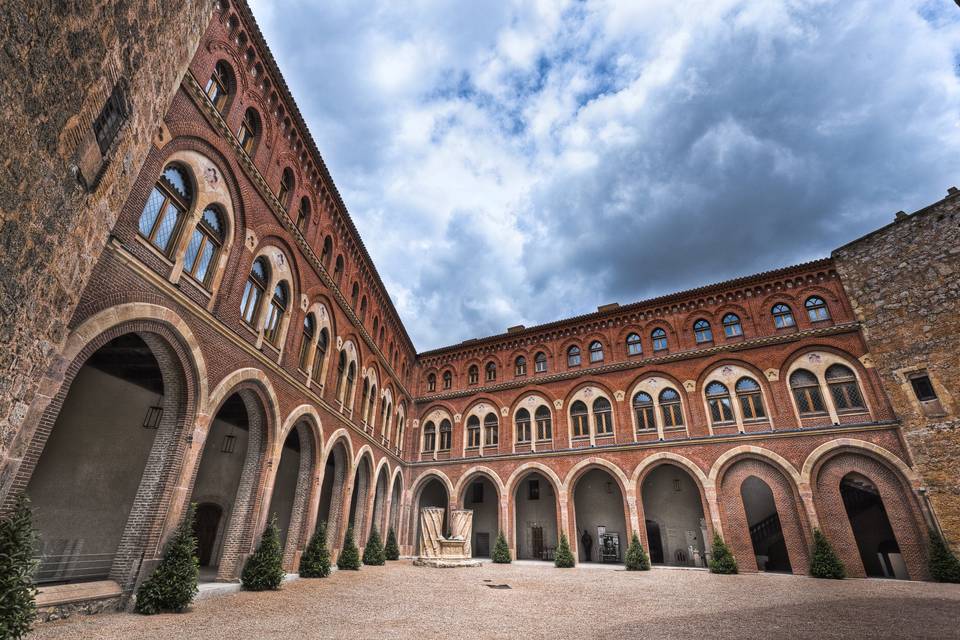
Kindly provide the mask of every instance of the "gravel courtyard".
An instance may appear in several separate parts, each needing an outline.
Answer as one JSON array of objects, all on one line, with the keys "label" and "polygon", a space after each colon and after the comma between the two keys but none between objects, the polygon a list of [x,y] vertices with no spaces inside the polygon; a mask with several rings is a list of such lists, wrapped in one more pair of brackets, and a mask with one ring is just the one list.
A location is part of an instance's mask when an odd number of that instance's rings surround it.
[{"label": "gravel courtyard", "polygon": [[[486,565],[470,569],[428,569],[401,562],[382,567],[365,567],[359,572],[338,572],[326,580],[302,580],[286,583],[279,593],[240,593],[200,600],[189,614],[146,617],[129,614],[100,615],[40,625],[30,639],[121,638],[125,639],[252,638],[465,638],[472,640],[491,638],[699,638],[960,638],[960,586],[873,580],[824,581],[780,575],[716,576],[704,572],[662,569],[637,574],[606,568],[555,569],[545,564]],[[489,585],[509,584],[510,589],[489,589]]]}]

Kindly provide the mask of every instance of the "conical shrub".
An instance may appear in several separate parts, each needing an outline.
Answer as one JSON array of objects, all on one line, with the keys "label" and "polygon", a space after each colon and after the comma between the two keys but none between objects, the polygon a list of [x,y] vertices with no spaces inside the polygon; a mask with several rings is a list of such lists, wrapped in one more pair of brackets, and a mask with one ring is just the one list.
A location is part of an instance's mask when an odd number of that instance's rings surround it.
[{"label": "conical shrub", "polygon": [[575,565],[575,560],[571,550],[565,533],[561,533],[559,542],[555,554],[555,566],[558,568],[573,568]]},{"label": "conical shrub", "polygon": [[341,570],[359,570],[361,565],[359,551],[354,541],[352,526],[347,531],[343,547],[337,561],[337,567]]},{"label": "conical shrub", "polygon": [[324,578],[329,576],[331,569],[330,555],[327,545],[326,522],[321,522],[317,527],[307,546],[301,558],[299,566],[299,575],[304,578]]},{"label": "conical shrub", "polygon": [[493,563],[507,564],[512,562],[510,550],[505,537],[502,531],[500,531],[497,537],[492,557]]},{"label": "conical shrub", "polygon": [[650,570],[651,566],[650,560],[639,539],[637,534],[633,533],[625,558],[625,568],[629,571],[645,571]]},{"label": "conical shrub", "polygon": [[846,577],[845,567],[837,555],[825,536],[819,528],[814,528],[813,533],[814,540],[811,554],[810,575],[817,578],[828,579],[842,579]]},{"label": "conical shrub", "polygon": [[723,540],[718,534],[714,534],[712,549],[712,555],[709,566],[710,572],[720,574],[734,574],[738,573],[737,563],[733,555]]},{"label": "conical shrub", "polygon": [[363,564],[373,566],[380,566],[384,565],[386,560],[382,543],[376,527],[372,527],[370,535],[364,549],[363,558]]},{"label": "conical shrub", "polygon": [[186,514],[166,546],[162,559],[148,580],[143,583],[137,593],[135,607],[137,613],[149,615],[165,612],[181,612],[187,609],[198,592],[199,564],[197,556],[197,542],[194,534],[195,504],[190,504]]},{"label": "conical shrub", "polygon": [[37,537],[31,521],[32,516],[26,496],[21,494],[17,499],[13,510],[0,520],[0,638],[21,639],[29,632],[36,617],[35,595],[37,591],[31,579],[37,565],[34,558],[35,546]]},{"label": "conical shrub", "polygon": [[393,527],[388,528],[387,540],[384,549],[384,555],[386,560],[394,561],[399,560],[400,555],[396,537]]},{"label": "conical shrub", "polygon": [[960,562],[947,545],[943,538],[936,532],[930,531],[929,564],[931,577],[936,581],[950,583],[960,583]]},{"label": "conical shrub", "polygon": [[285,574],[282,564],[283,556],[275,515],[273,516],[263,534],[260,543],[255,552],[246,562],[241,575],[241,582],[244,590],[257,591],[274,590],[279,589]]}]

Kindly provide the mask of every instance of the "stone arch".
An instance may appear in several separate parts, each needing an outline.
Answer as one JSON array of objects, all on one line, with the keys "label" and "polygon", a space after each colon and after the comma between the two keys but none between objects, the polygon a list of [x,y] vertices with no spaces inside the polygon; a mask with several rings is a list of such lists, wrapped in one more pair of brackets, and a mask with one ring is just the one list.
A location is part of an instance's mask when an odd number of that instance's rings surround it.
[{"label": "stone arch", "polygon": [[825,375],[826,370],[834,364],[840,364],[850,369],[854,374],[865,408],[864,413],[872,417],[878,415],[878,409],[873,398],[873,387],[866,370],[860,360],[847,352],[830,346],[813,344],[799,348],[787,357],[780,368],[779,379],[785,382],[790,400],[790,407],[797,419],[802,423],[802,418],[793,393],[790,388],[790,376],[798,369],[807,369],[817,378],[822,396],[829,415],[829,421],[834,424],[839,424],[841,420],[829,391]]},{"label": "stone arch", "polygon": [[[578,521],[576,496],[578,485],[591,471],[598,470],[605,472],[617,483],[621,497],[623,517],[625,526],[624,536],[620,541],[621,549],[620,554],[622,558],[632,532],[638,531],[638,522],[636,510],[636,494],[626,475],[619,466],[603,458],[592,456],[581,461],[572,467],[565,477],[564,484],[566,493],[574,503],[569,511],[569,530],[575,533],[570,538],[571,549],[575,556],[579,558],[581,552],[579,530],[585,524]],[[597,546],[599,550],[599,540],[596,540]]]},{"label": "stone arch", "polygon": [[[532,475],[543,477],[548,484],[554,496],[552,525],[556,530],[555,539],[559,539],[560,534],[565,532],[565,525],[567,518],[567,498],[565,489],[562,481],[553,469],[541,463],[531,461],[520,465],[511,474],[505,484],[505,496],[509,513],[505,522],[506,536],[514,557],[520,558],[523,551],[532,552],[535,548],[526,549],[527,530],[522,531],[518,519],[521,506],[521,487],[524,481]],[[543,529],[550,529],[545,526],[546,522],[537,518],[544,544],[549,537]],[[521,534],[524,538],[524,545],[521,547]],[[533,541],[531,532],[531,546]]]}]

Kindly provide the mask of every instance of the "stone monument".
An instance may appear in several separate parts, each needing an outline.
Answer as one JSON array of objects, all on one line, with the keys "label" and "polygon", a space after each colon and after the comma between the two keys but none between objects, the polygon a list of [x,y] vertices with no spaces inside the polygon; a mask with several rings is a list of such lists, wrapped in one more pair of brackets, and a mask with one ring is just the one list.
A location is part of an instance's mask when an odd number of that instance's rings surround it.
[{"label": "stone monument", "polygon": [[473,512],[469,510],[456,510],[451,512],[451,536],[448,538],[443,535],[443,523],[444,509],[439,507],[426,507],[421,510],[420,519],[420,527],[421,531],[417,558],[413,561],[415,565],[443,568],[480,566],[481,562],[472,558],[471,540]]}]

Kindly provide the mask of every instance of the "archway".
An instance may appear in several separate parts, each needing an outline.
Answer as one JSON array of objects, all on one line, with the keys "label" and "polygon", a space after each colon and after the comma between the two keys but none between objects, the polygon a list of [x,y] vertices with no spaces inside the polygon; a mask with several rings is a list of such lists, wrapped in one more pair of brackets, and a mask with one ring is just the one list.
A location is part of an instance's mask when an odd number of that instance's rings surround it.
[{"label": "archway", "polygon": [[327,540],[332,546],[339,547],[346,529],[342,527],[342,504],[347,472],[349,456],[343,441],[339,441],[333,447],[326,458],[317,514],[317,524],[322,522],[326,524],[327,530]]},{"label": "archway", "polygon": [[301,450],[301,443],[296,429],[292,429],[284,443],[274,482],[272,494],[269,505],[269,513],[271,517],[275,517],[280,534],[281,547],[285,547],[288,538],[290,521],[293,510],[300,468]]},{"label": "archway", "polygon": [[357,466],[354,478],[353,488],[350,505],[349,526],[353,528],[355,542],[361,549],[365,546],[367,539],[366,525],[367,503],[371,486],[372,471],[368,457],[364,455]]},{"label": "archway", "polygon": [[849,473],[840,481],[840,492],[844,506],[866,575],[870,577],[879,577],[907,579],[908,573],[888,516],[878,489],[868,478],[858,473]]},{"label": "archway", "polygon": [[396,537],[400,540],[399,522],[402,497],[402,478],[399,474],[394,477],[392,493],[390,504],[390,510],[387,528],[393,528]]},{"label": "archway", "polygon": [[628,540],[623,496],[619,485],[615,478],[605,469],[595,468],[584,473],[576,481],[573,493],[575,517],[574,528],[578,542],[578,562],[621,562]]},{"label": "archway", "polygon": [[386,506],[388,486],[388,472],[387,465],[382,465],[376,481],[373,508],[372,526],[376,527],[380,535],[382,542],[385,542],[386,528]]},{"label": "archway", "polygon": [[220,529],[223,512],[222,506],[212,503],[206,502],[197,506],[194,524],[194,535],[197,540],[197,554],[200,566],[205,567],[210,566],[214,551],[218,533]]},{"label": "archway", "polygon": [[706,567],[706,551],[707,529],[700,490],[689,472],[674,464],[661,464],[648,473],[643,481],[641,491],[646,534],[652,563],[674,566]]},{"label": "archway", "polygon": [[772,490],[764,481],[754,476],[750,476],[742,483],[740,490],[753,550],[758,570],[763,571],[792,573],[782,526]]},{"label": "archway", "polygon": [[514,546],[517,559],[546,560],[552,561],[558,541],[557,519],[557,498],[553,484],[539,472],[531,472],[518,481],[514,493],[515,513],[514,536]]},{"label": "archway", "polygon": [[440,478],[432,477],[420,489],[419,496],[416,502],[416,507],[414,514],[416,525],[416,535],[414,541],[413,553],[419,556],[419,548],[421,533],[420,513],[422,508],[427,507],[439,507],[444,509],[444,514],[442,526],[445,536],[448,531],[448,512],[449,498],[447,490]]},{"label": "archway", "polygon": [[500,497],[496,486],[486,475],[477,474],[465,485],[460,501],[463,509],[473,511],[471,548],[473,557],[491,557],[493,548],[499,531],[499,511]]}]

